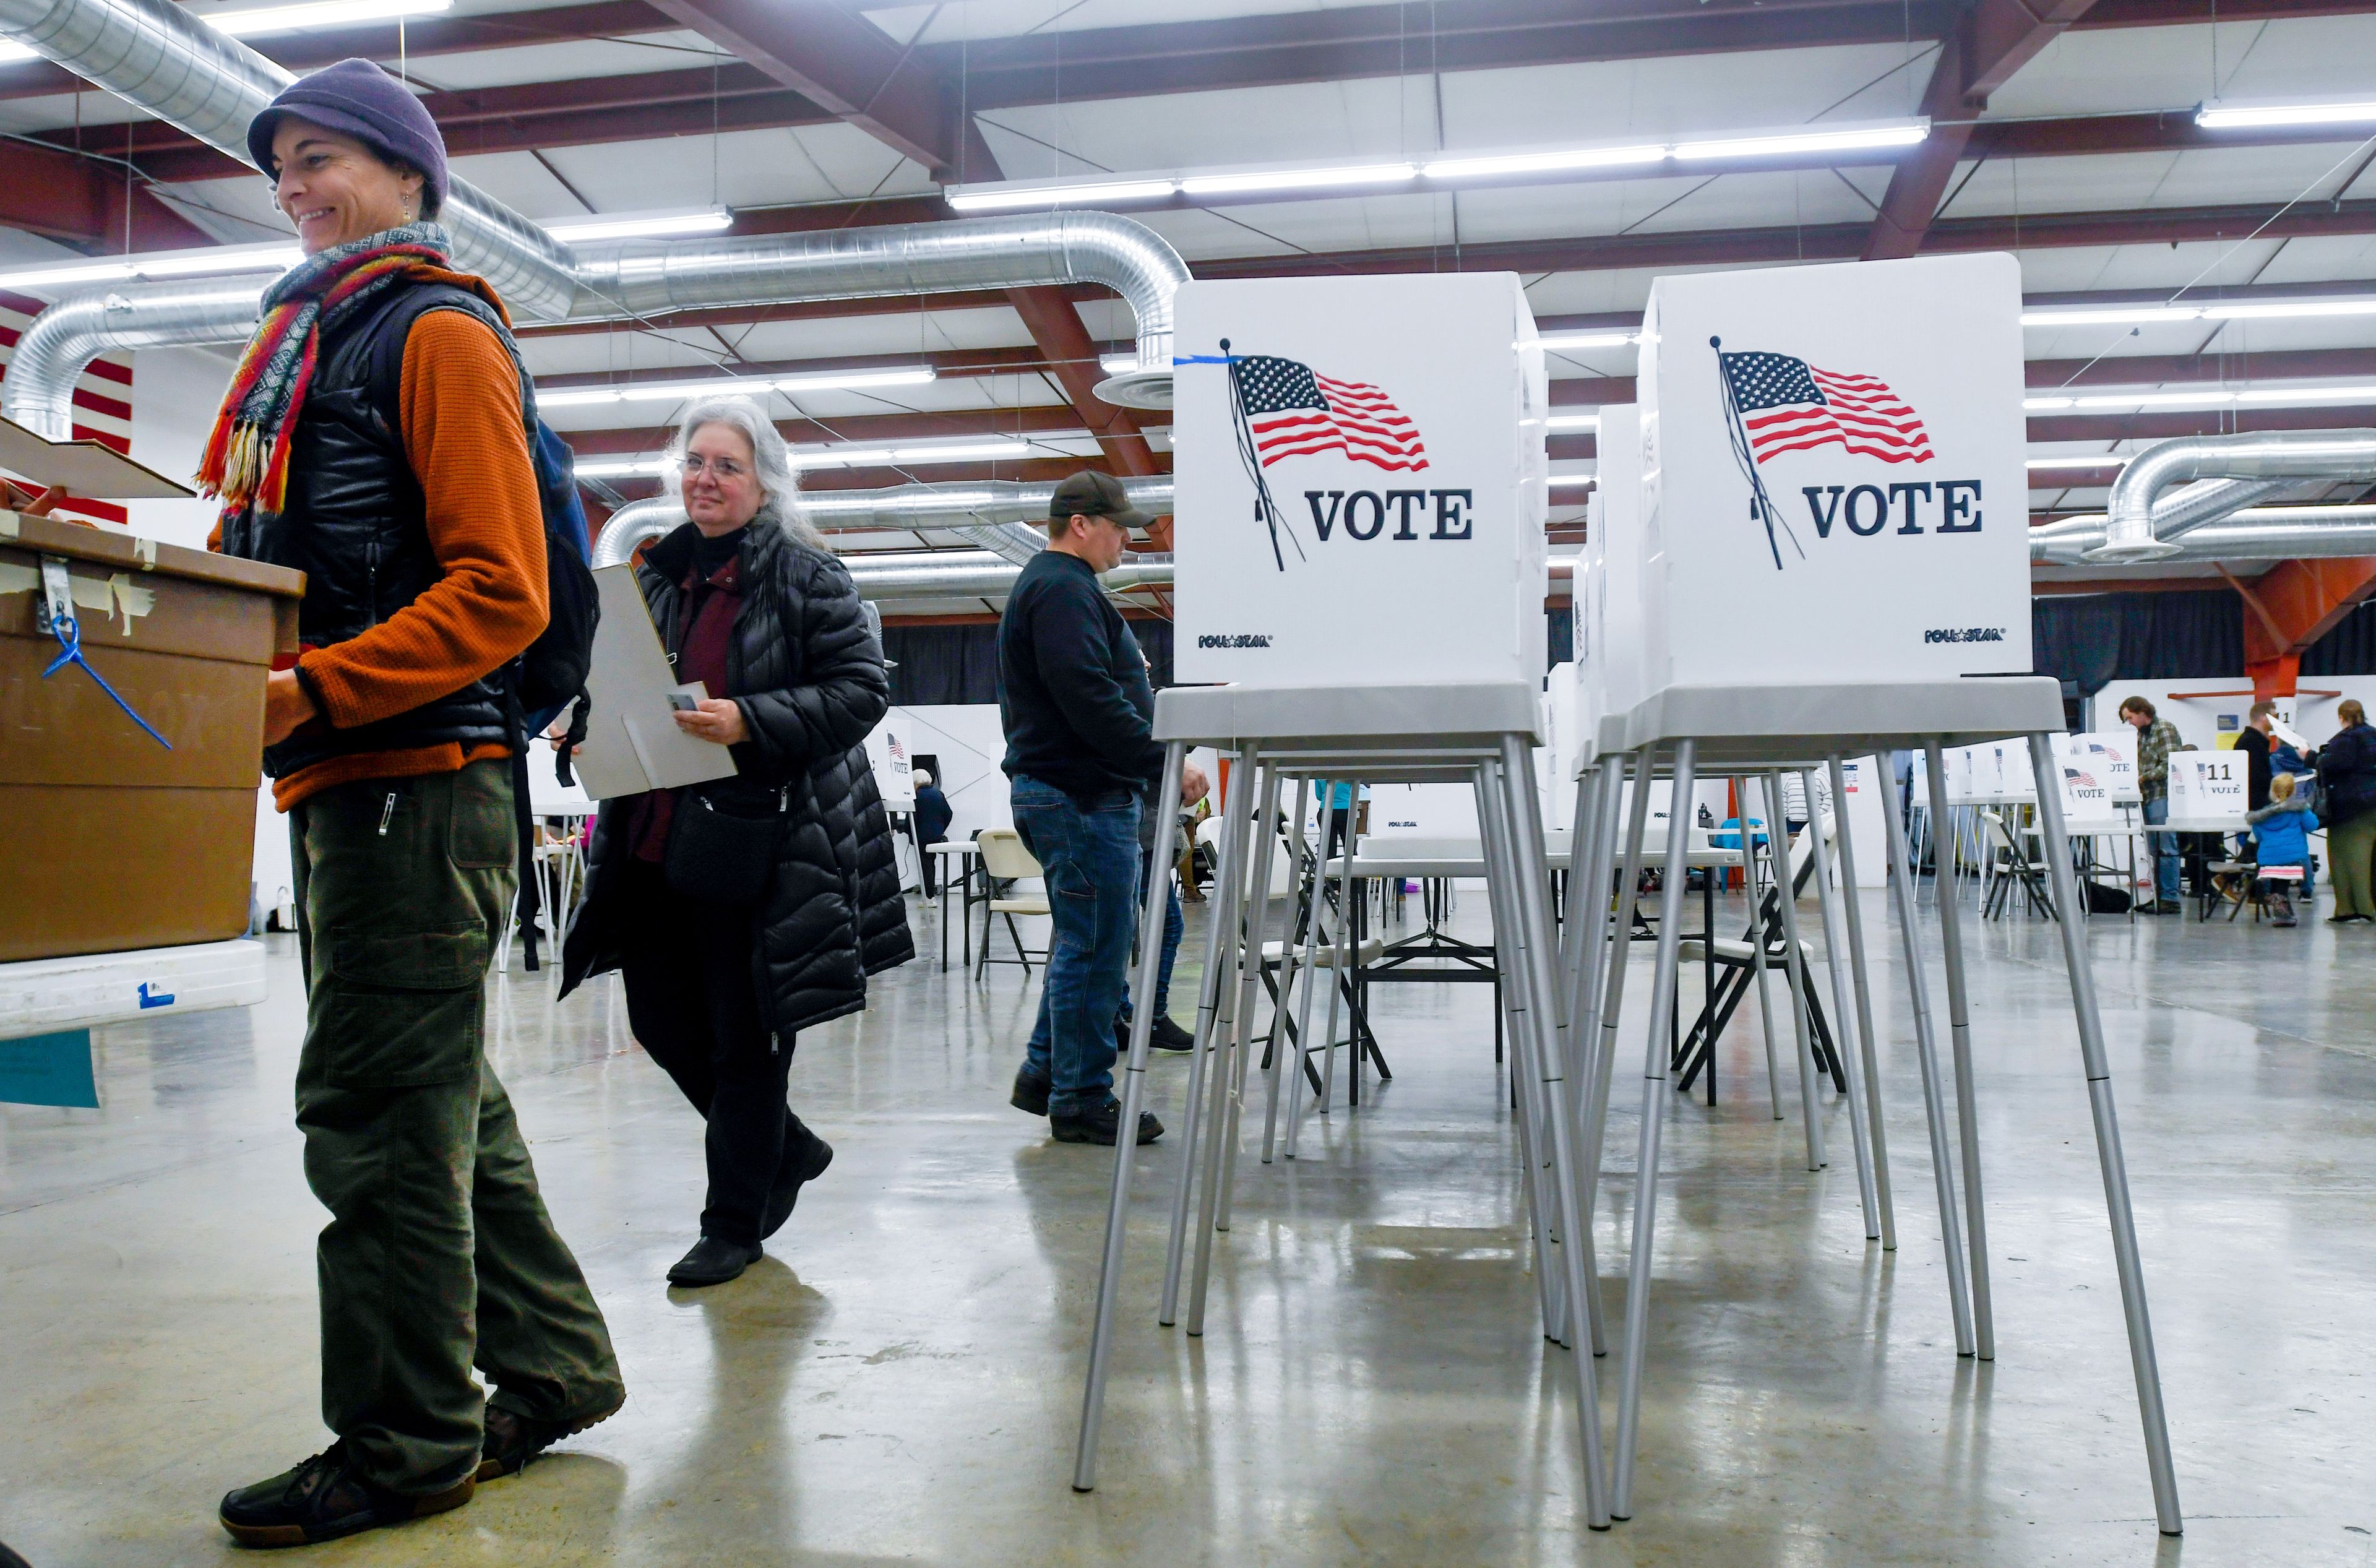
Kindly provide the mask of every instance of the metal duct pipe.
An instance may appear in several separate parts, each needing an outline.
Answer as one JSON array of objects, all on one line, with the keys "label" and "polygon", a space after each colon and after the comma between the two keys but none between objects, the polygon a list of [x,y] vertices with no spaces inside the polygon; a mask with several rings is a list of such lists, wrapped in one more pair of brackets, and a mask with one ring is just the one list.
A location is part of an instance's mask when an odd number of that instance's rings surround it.
[{"label": "metal duct pipe", "polygon": [[[2376,505],[2249,507],[2219,521],[2195,527],[2168,553],[2146,559],[2180,564],[2222,561],[2376,555]],[[2031,558],[2036,564],[2067,565],[2106,564],[2098,552],[2107,536],[2107,517],[2099,514],[2073,517],[2030,531]]]},{"label": "metal duct pipe", "polygon": [[[2180,552],[2160,527],[2163,513],[2157,503],[2169,486],[2197,480],[2263,481],[2376,479],[2376,429],[2296,432],[2180,438],[2157,444],[2131,459],[2113,484],[2108,504],[2106,539],[2088,554],[2092,562],[2115,563],[2164,559]],[[2170,515],[2195,529],[2234,511],[2243,499],[2240,487],[2195,497],[2191,490],[2179,498],[2190,504]],[[2271,483],[2261,493],[2281,487]]]},{"label": "metal duct pipe", "polygon": [[1122,295],[1136,317],[1138,367],[1099,386],[1107,400],[1148,407],[1170,407],[1175,292],[1190,274],[1174,247],[1135,220],[1101,212],[1074,211],[795,234],[612,244],[582,250],[576,276],[583,290],[573,315],[588,319],[653,315],[684,309],[849,298],[898,296],[1075,282],[1102,283]]},{"label": "metal duct pipe", "polygon": [[[972,551],[843,556],[862,598],[869,600],[996,598],[1009,594],[1022,568],[988,552]],[[1101,575],[1100,583],[1111,593],[1143,588],[1170,588],[1174,574],[1170,554],[1128,555],[1113,571]]]},{"label": "metal duct pipe", "polygon": [[[1045,536],[1030,520],[1046,518],[1054,486],[1045,482],[984,481],[946,486],[915,484],[874,489],[833,491],[803,495],[802,504],[813,520],[836,529],[933,529],[955,532],[1019,565],[1046,545]],[[592,556],[597,566],[620,564],[644,540],[666,533],[685,521],[677,499],[666,495],[628,504],[612,514],[597,539]],[[1172,509],[1173,481],[1170,476],[1122,481],[1134,506],[1154,515]]]},{"label": "metal duct pipe", "polygon": [[[75,74],[246,164],[246,126],[293,75],[170,0],[0,0],[0,30]],[[454,236],[456,263],[486,277],[514,309],[553,320],[566,315],[576,291],[569,252],[543,230],[457,178],[440,219]]]},{"label": "metal duct pipe", "polygon": [[56,443],[73,438],[73,389],[87,364],[105,351],[200,343],[244,341],[255,328],[258,289],[210,288],[202,279],[169,290],[149,290],[137,297],[114,290],[65,298],[42,312],[21,336],[0,386],[0,415]]}]

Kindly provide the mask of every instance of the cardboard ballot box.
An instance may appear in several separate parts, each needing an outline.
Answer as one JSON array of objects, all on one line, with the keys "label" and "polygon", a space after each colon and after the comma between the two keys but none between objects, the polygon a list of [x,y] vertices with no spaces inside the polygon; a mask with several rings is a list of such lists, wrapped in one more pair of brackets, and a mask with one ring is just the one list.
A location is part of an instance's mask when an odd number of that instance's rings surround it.
[{"label": "cardboard ballot box", "polygon": [[[266,677],[277,651],[293,652],[303,574],[51,519],[0,511],[0,963],[214,942],[244,934],[247,925]],[[43,677],[62,647],[50,627],[45,562],[53,577],[62,569],[87,661],[172,748],[147,734],[84,670],[68,664]]]}]

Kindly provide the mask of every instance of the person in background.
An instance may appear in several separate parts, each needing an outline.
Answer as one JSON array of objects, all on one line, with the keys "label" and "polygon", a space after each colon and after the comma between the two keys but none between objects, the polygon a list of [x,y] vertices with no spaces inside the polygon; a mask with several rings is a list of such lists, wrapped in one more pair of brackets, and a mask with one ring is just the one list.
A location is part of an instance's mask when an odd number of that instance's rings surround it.
[{"label": "person in background", "polygon": [[[997,629],[1001,710],[1016,830],[1043,870],[1054,925],[1036,1022],[1009,1102],[1030,1114],[1045,1115],[1056,1141],[1112,1146],[1120,1136],[1121,1105],[1110,1091],[1139,889],[1141,803],[1162,772],[1163,750],[1152,737],[1154,699],[1144,654],[1098,579],[1119,564],[1132,529],[1151,524],[1111,476],[1086,470],[1062,481],[1051,495],[1048,546],[1023,566]],[[1153,1142],[1163,1129],[1150,1111],[1129,1134],[1139,1144]]]},{"label": "person in background", "polygon": [[920,766],[913,771],[912,781],[917,796],[913,820],[924,895],[927,898],[937,897],[938,857],[929,853],[931,847],[946,841],[948,830],[953,819],[953,810],[945,795],[929,771]]},{"label": "person in background", "polygon": [[2376,728],[2370,727],[2362,703],[2347,698],[2337,709],[2342,729],[2318,754],[2321,797],[2329,833],[2330,874],[2335,890],[2335,911],[2329,923],[2356,925],[2376,919]]},{"label": "person in background", "polygon": [[[2294,775],[2279,774],[2272,781],[2269,802],[2248,813],[2247,820],[2252,826],[2257,846],[2256,861],[2263,874],[2271,867],[2302,867],[2304,899],[2310,897],[2308,834],[2321,826],[2307,799],[2298,794]],[[2273,885],[2268,895],[2278,926],[2290,927],[2298,924],[2291,897],[2282,882]]]},{"label": "person in background", "polygon": [[[292,82],[250,124],[247,142],[306,258],[274,281],[201,460],[201,482],[223,503],[217,549],[305,572],[296,661],[267,677],[264,761],[290,829],[307,1017],[294,1094],[307,1183],[331,1216],[317,1242],[322,1416],[337,1439],[326,1453],[222,1498],[220,1522],[243,1545],[270,1548],[327,1540],[465,1505],[480,1481],[516,1473],[552,1443],[617,1412],[626,1394],[605,1324],[578,1265],[549,1218],[519,1122],[484,1051],[484,975],[517,885],[511,756],[517,735],[505,671],[548,624],[543,520],[530,453],[526,387],[501,303],[485,280],[448,268],[449,235],[435,220],[449,189],[443,138],[418,98],[373,63],[350,58]],[[397,410],[375,408],[372,367],[398,360]]]},{"label": "person in background", "polygon": [[[2158,718],[2154,705],[2144,696],[2132,695],[2120,704],[2119,716],[2140,732],[2136,767],[2144,820],[2150,826],[2168,821],[2168,780],[2169,753],[2184,744],[2174,724]],[[2180,913],[2180,855],[2176,835],[2165,832],[2148,832],[2155,861],[2156,899],[2141,908],[2143,913],[2166,914]]]},{"label": "person in background", "polygon": [[797,1032],[864,1009],[868,978],[913,956],[889,824],[862,742],[887,711],[889,684],[881,648],[847,570],[801,515],[785,442],[756,405],[736,397],[696,400],[673,442],[686,523],[644,549],[636,581],[681,681],[712,693],[673,718],[685,734],[728,749],[735,772],[707,784],[656,790],[606,806],[597,818],[587,889],[564,944],[564,997],[592,974],[621,970],[633,1034],[704,1118],[707,1186],[698,1241],[668,1272],[671,1285],[699,1289],[739,1277],[789,1218],[802,1187],[827,1169],[834,1150],[787,1107],[788,1079]]},{"label": "person in background", "polygon": [[1348,780],[1325,781],[1315,779],[1313,790],[1315,802],[1324,802],[1325,829],[1324,837],[1323,861],[1332,860],[1339,853],[1345,836],[1351,829],[1356,800],[1365,803],[1372,798],[1370,789],[1366,784],[1360,786],[1357,796],[1354,784]]},{"label": "person in background", "polygon": [[2247,776],[2248,813],[2267,805],[2271,799],[2273,731],[2276,706],[2273,701],[2263,700],[2253,703],[2233,749],[2247,759]]}]

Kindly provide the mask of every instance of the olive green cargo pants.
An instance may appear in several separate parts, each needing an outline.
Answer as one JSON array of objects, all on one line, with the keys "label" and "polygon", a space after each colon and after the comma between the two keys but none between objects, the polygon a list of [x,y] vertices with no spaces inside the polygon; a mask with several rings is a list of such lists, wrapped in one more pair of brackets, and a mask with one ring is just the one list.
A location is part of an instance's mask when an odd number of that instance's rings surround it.
[{"label": "olive green cargo pants", "polygon": [[295,1087],[308,1184],[333,1217],[317,1241],[324,1419],[377,1482],[405,1493],[443,1491],[471,1472],[480,1459],[483,1410],[474,1363],[493,1385],[493,1402],[526,1417],[566,1422],[616,1406],[624,1390],[604,1322],[574,1257],[550,1223],[512,1107],[483,1051],[484,977],[517,881],[510,763],[487,759],[450,775],[335,785],[291,811],[294,890],[308,992],[308,1022]]}]

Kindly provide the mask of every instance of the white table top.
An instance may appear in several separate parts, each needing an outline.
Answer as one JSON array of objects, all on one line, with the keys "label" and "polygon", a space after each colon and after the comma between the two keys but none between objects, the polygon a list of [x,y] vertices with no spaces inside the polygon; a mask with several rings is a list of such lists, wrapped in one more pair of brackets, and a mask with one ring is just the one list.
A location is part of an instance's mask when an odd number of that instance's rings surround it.
[{"label": "white table top", "polygon": [[2041,732],[2060,735],[2064,726],[2059,683],[2051,677],[2015,676],[2000,678],[1762,686],[1672,686],[1654,694],[1624,715],[1624,742],[1628,750],[1689,737],[1699,741],[1699,769],[1711,775],[1740,765],[1818,762],[1830,754],[1858,755],[1935,741],[1953,746]]},{"label": "white table top", "polygon": [[2251,826],[2241,814],[2213,816],[2172,816],[2163,823],[2143,825],[2144,831],[2228,833],[2239,833],[2251,830]]},{"label": "white table top", "polygon": [[951,839],[927,846],[926,852],[944,856],[971,856],[979,853],[978,845],[970,839],[959,840]]}]

